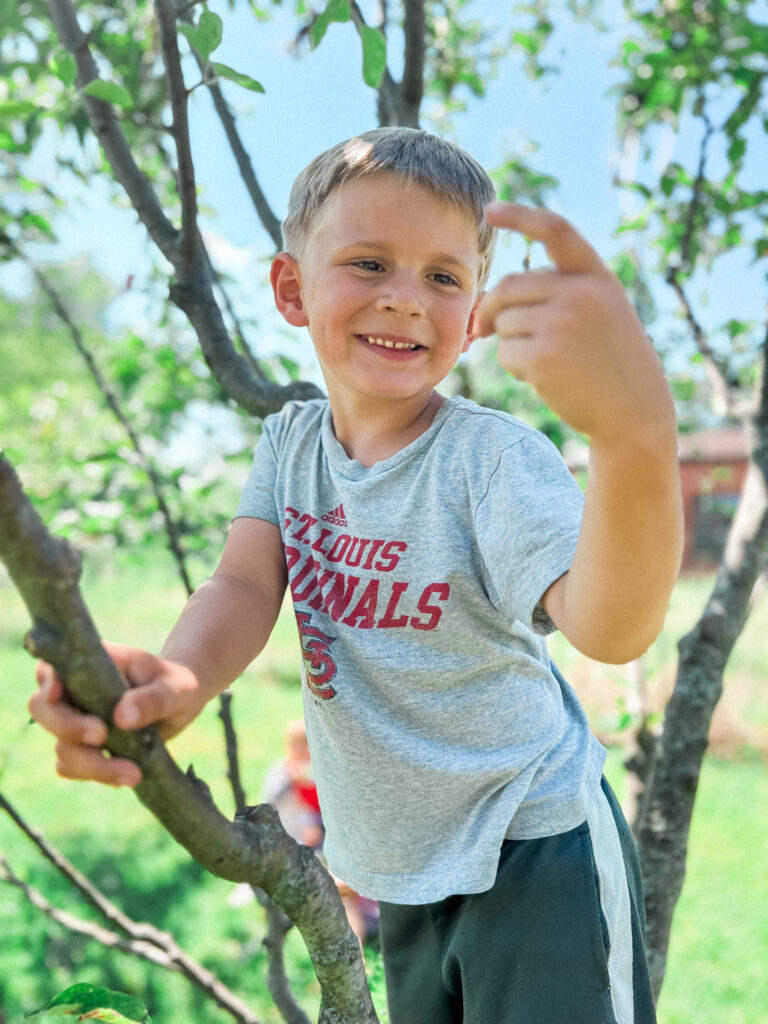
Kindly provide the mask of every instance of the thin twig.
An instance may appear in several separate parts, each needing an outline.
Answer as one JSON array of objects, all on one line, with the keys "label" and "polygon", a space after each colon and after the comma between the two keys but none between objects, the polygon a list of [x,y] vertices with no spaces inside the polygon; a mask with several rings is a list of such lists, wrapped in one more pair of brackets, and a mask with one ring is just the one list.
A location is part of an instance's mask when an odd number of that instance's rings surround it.
[{"label": "thin twig", "polygon": [[0,806],[11,818],[22,832],[30,839],[40,852],[79,893],[108,921],[126,935],[138,940],[151,942],[153,929],[148,925],[136,924],[116,906],[57,849],[38,831],[32,828],[5,797],[0,792]]},{"label": "thin twig", "polygon": [[144,449],[143,443],[123,411],[117,396],[102,373],[80,330],[73,320],[61,296],[45,273],[37,267],[22,253],[16,248],[16,253],[30,268],[39,285],[49,299],[57,316],[66,327],[75,346],[84,360],[91,375],[110,409],[126,433],[137,456],[142,470],[146,474],[162,517],[170,549],[175,559],[180,577],[189,596],[194,590],[189,577],[177,527],[164,496],[161,481],[152,461]]},{"label": "thin twig", "polygon": [[254,892],[258,901],[265,910],[268,932],[263,944],[267,952],[268,967],[267,972],[267,987],[277,1007],[287,1024],[310,1024],[309,1019],[294,998],[285,970],[284,957],[284,949],[285,937],[292,927],[292,923],[273,900],[260,888],[254,886]]},{"label": "thin twig", "polygon": [[714,131],[714,126],[704,110],[701,115],[705,128],[700,147],[697,175],[694,183],[692,197],[689,204],[686,222],[686,230],[681,245],[681,255],[682,267],[692,271],[691,260],[691,252],[696,226],[696,218],[701,202],[702,191],[705,183],[705,174],[708,146]]},{"label": "thin twig", "polygon": [[696,317],[680,278],[680,268],[670,266],[667,270],[665,278],[676,294],[698,350],[703,358],[705,369],[712,391],[714,409],[720,415],[726,415],[734,412],[734,401],[728,381],[727,370],[709,344],[705,331]]},{"label": "thin twig", "polygon": [[231,707],[232,694],[230,690],[226,688],[220,696],[220,707],[219,714],[224,728],[228,769],[227,774],[233,794],[236,811],[241,811],[247,804],[246,796],[242,783],[239,768],[238,742],[231,715]]},{"label": "thin twig", "polygon": [[[111,104],[86,94],[81,94],[89,120],[115,176],[126,191],[137,213],[160,250],[169,260],[176,249],[178,231],[165,215],[149,180],[140,170],[134,160]],[[47,4],[58,35],[63,45],[75,59],[77,67],[77,85],[81,88],[99,77],[97,68],[84,34],[79,25],[76,12],[71,0],[47,0]]]},{"label": "thin twig", "polygon": [[52,920],[70,931],[80,934],[105,946],[148,961],[167,970],[182,974],[209,998],[241,1024],[260,1024],[249,1007],[214,975],[182,950],[171,936],[143,923],[128,922],[132,926],[124,937],[93,922],[85,920],[54,906],[38,891],[21,880],[12,870],[6,858],[0,854],[0,880],[14,886],[21,891],[30,902]]}]

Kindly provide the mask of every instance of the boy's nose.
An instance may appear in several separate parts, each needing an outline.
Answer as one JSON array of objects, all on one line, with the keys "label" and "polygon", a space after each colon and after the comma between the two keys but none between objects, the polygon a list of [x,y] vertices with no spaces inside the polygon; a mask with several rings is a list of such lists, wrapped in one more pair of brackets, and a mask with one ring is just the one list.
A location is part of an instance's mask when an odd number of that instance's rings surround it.
[{"label": "boy's nose", "polygon": [[391,312],[412,317],[420,317],[424,315],[424,304],[417,286],[412,283],[403,281],[397,282],[392,281],[379,295],[376,303],[377,309],[382,312]]}]

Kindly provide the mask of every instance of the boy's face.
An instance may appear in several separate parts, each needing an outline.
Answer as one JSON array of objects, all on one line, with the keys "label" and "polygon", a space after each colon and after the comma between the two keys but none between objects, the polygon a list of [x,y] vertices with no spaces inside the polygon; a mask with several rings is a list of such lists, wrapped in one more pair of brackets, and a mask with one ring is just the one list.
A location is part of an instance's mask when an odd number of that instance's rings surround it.
[{"label": "boy's face", "polygon": [[355,397],[388,400],[420,399],[444,378],[473,340],[480,256],[475,228],[468,215],[448,205],[422,187],[384,173],[346,183],[329,197],[299,263],[282,253],[273,264],[272,277],[277,306],[291,324],[309,327],[332,402]]}]

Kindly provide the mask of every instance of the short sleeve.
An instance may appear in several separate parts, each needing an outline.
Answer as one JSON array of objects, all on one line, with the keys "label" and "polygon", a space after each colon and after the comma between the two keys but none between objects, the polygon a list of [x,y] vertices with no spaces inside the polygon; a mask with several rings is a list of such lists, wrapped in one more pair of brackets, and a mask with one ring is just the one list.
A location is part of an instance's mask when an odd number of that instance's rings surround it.
[{"label": "short sleeve", "polygon": [[246,517],[263,519],[279,526],[282,522],[277,510],[275,496],[275,490],[277,470],[277,458],[270,431],[264,429],[257,445],[251,469],[233,518]]},{"label": "short sleeve", "polygon": [[499,609],[539,634],[551,632],[555,627],[539,602],[548,587],[570,569],[579,533],[584,501],[582,492],[554,445],[541,434],[531,433],[502,451],[476,515],[477,540],[484,565],[485,580],[491,600]]}]

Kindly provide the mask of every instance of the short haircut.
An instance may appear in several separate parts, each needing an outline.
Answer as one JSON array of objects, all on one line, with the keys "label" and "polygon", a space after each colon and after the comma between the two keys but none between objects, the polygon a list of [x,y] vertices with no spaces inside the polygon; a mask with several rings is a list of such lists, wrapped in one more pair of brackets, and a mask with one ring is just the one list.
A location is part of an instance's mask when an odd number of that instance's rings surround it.
[{"label": "short haircut", "polygon": [[300,262],[308,238],[319,223],[322,209],[329,196],[345,183],[370,175],[386,172],[424,187],[453,207],[467,214],[475,225],[480,255],[479,288],[484,287],[490,271],[496,232],[484,219],[483,207],[495,197],[495,190],[487,173],[477,161],[454,143],[422,130],[400,127],[383,127],[366,132],[333,146],[311,161],[297,177],[290,192],[287,215],[282,225],[284,244],[288,252]]}]

